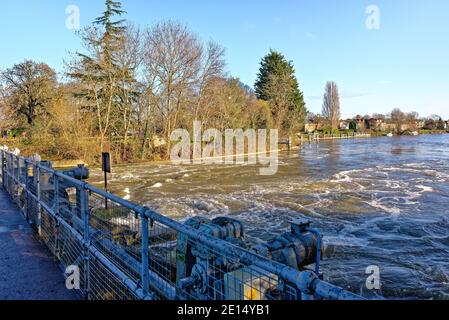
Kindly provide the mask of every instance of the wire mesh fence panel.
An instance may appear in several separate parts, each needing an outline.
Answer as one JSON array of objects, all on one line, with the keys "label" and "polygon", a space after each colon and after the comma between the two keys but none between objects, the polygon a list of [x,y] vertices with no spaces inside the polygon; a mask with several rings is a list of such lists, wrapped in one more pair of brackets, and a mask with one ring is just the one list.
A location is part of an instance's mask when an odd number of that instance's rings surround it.
[{"label": "wire mesh fence panel", "polygon": [[55,178],[52,172],[43,168],[39,168],[38,173],[37,171],[39,183],[39,193],[38,195],[40,200],[44,206],[50,209],[54,209],[56,193],[55,182]]},{"label": "wire mesh fence panel", "polygon": [[112,201],[108,201],[108,208],[103,208],[96,206],[99,197],[93,193],[90,198],[94,207],[90,211],[90,239],[93,245],[122,271],[133,280],[137,282],[140,281],[141,263],[141,249],[142,237],[140,216],[135,212]]},{"label": "wire mesh fence panel", "polygon": [[176,287],[176,254],[177,232],[174,230],[155,221],[150,221],[148,234],[149,250],[149,268],[152,281],[150,282],[152,286],[152,290],[156,292],[158,297],[162,299],[167,298],[173,299],[174,292]]},{"label": "wire mesh fence panel", "polygon": [[38,230],[40,214],[39,216],[40,206],[38,200],[38,174],[37,176],[38,169],[35,163],[28,163],[29,169],[27,179],[26,202],[26,213],[29,220],[34,228]]},{"label": "wire mesh fence panel", "polygon": [[63,225],[59,225],[58,227],[56,240],[55,255],[58,259],[65,270],[71,267],[75,267],[77,269],[79,277],[79,286],[77,289],[82,296],[87,296],[89,287],[87,271],[89,262],[87,258],[88,254],[79,236],[77,237],[73,230]]},{"label": "wire mesh fence panel", "polygon": [[138,300],[140,299],[128,286],[124,285],[122,280],[117,277],[113,272],[95,256],[91,255],[90,258],[89,274],[90,284],[89,298],[92,300]]},{"label": "wire mesh fence panel", "polygon": [[12,201],[19,205],[20,197],[19,199],[20,186],[18,178],[19,174],[18,161],[17,157],[11,153],[7,153],[5,156],[6,165],[5,163],[6,171],[6,180],[5,187],[11,197]]},{"label": "wire mesh fence panel", "polygon": [[55,255],[56,253],[57,240],[59,236],[59,232],[58,223],[54,216],[50,214],[47,210],[41,208],[40,217],[39,234],[42,239],[47,246],[50,251]]}]

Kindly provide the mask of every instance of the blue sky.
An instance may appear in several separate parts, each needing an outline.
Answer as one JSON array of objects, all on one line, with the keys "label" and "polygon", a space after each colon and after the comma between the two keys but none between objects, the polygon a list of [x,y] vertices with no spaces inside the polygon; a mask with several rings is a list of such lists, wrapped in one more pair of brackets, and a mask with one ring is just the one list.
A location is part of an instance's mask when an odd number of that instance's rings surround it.
[{"label": "blue sky", "polygon": [[[253,85],[258,71],[260,60],[271,48],[281,51],[295,64],[297,75],[309,109],[314,112],[320,112],[324,87],[326,80],[333,80],[339,83],[343,118],[357,114],[386,113],[396,106],[408,111],[418,111],[422,116],[438,114],[449,120],[449,1],[445,0],[209,0],[122,0],[125,9],[128,13],[127,19],[142,26],[147,26],[164,19],[170,18],[185,23],[204,40],[214,39],[226,48],[229,74],[239,78],[247,84]],[[1,0],[0,19],[0,68],[6,68],[27,58],[45,62],[59,71],[63,71],[63,61],[67,54],[80,49],[80,42],[73,30],[68,30],[65,26],[67,5],[77,5],[80,9],[82,27],[90,24],[103,10],[103,0],[14,0]],[[367,30],[365,23],[368,17],[365,9],[370,5],[376,5],[380,10],[380,30]]]}]

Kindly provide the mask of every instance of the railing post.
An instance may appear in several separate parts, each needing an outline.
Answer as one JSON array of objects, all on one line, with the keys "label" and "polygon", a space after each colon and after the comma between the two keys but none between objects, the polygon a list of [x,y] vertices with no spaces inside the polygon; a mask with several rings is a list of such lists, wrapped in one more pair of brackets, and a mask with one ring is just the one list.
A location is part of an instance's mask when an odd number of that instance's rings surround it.
[{"label": "railing post", "polygon": [[53,174],[54,184],[54,208],[53,208],[56,215],[59,215],[59,179],[57,175],[55,174]]},{"label": "railing post", "polygon": [[79,198],[80,210],[83,222],[83,235],[84,245],[83,260],[84,266],[83,270],[84,280],[84,288],[87,299],[90,299],[90,255],[89,251],[90,243],[90,231],[89,233],[90,218],[89,203],[88,192],[84,186],[84,185],[77,191],[80,192]]},{"label": "railing post", "polygon": [[37,185],[37,200],[38,198],[37,205],[38,213],[37,220],[37,224],[38,232],[39,236],[42,236],[42,215],[41,196],[41,188],[40,177],[41,177],[39,165],[37,164],[36,163]]},{"label": "railing post", "polygon": [[17,189],[19,184],[20,186],[20,161],[19,156],[16,155],[16,159],[15,157],[16,163],[16,171],[17,173],[16,172]]},{"label": "railing post", "polygon": [[25,168],[24,177],[24,191],[25,197],[24,202],[24,208],[23,208],[26,220],[29,221],[29,210],[28,206],[29,200],[29,193],[28,195],[29,189],[29,164],[28,159],[25,158],[24,161]]},{"label": "railing post", "polygon": [[142,251],[141,256],[142,254],[141,267],[141,278],[142,288],[145,295],[149,293],[149,223],[147,215],[146,217],[145,211],[141,213],[142,229]]},{"label": "railing post", "polygon": [[7,178],[6,185],[6,189],[9,195],[11,195],[11,179],[12,176],[11,169],[12,171],[11,164],[12,157],[10,153],[7,154],[6,163],[6,168]]},{"label": "railing post", "polygon": [[4,150],[1,150],[1,164],[2,180],[2,185],[5,190],[5,169],[6,161],[5,154]]}]

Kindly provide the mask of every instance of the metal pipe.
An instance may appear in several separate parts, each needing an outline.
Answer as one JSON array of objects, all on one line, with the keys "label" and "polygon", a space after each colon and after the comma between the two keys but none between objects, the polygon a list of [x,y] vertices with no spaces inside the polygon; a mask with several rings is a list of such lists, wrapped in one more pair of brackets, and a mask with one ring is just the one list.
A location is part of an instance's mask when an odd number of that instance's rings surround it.
[{"label": "metal pipe", "polygon": [[308,228],[305,229],[310,232],[316,236],[317,238],[317,254],[316,261],[315,272],[319,277],[320,275],[320,264],[321,260],[322,240],[322,236],[320,231],[316,229],[308,227]]}]

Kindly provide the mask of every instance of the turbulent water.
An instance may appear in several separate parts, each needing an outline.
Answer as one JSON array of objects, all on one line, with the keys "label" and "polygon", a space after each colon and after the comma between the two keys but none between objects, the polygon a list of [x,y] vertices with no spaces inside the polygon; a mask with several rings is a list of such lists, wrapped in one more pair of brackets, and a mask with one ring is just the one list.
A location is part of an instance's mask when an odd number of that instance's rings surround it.
[{"label": "turbulent water", "polygon": [[[258,168],[245,166],[175,166],[168,164],[138,165],[115,168],[110,181],[113,192],[123,197],[147,206],[175,219],[182,220],[188,217],[199,215],[211,218],[222,215],[232,216],[244,222],[253,241],[266,240],[289,229],[288,221],[293,217],[309,217],[324,235],[326,244],[335,250],[322,264],[327,280],[370,298],[373,293],[366,291],[366,267],[373,265],[380,267],[382,288],[377,294],[389,299],[449,299],[449,135],[430,136],[334,141],[305,145],[299,150],[281,154],[278,173],[273,176],[259,176]],[[97,183],[101,182],[101,172],[95,171],[90,182]]]}]

